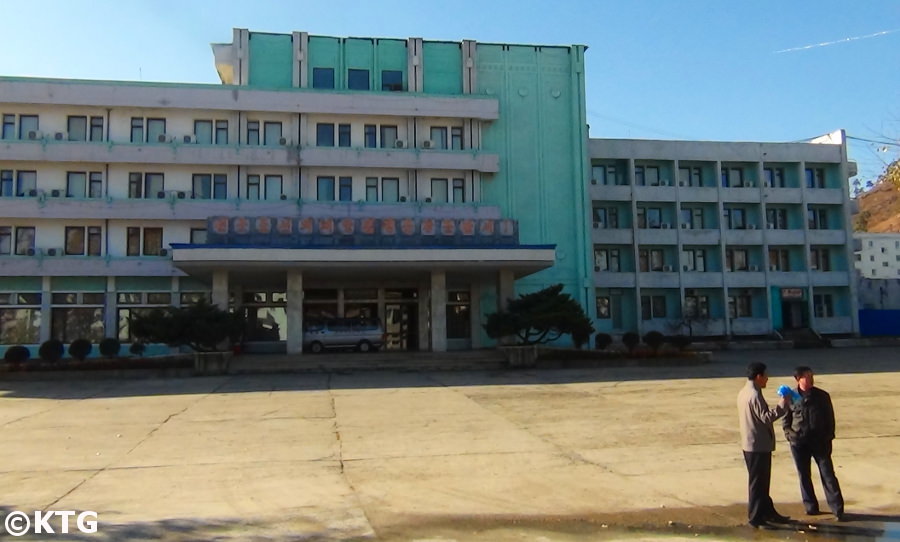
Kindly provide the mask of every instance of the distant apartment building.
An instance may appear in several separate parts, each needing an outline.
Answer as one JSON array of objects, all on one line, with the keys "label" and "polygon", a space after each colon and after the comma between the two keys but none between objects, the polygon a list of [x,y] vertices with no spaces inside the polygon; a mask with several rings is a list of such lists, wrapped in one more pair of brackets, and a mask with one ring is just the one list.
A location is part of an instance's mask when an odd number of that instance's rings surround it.
[{"label": "distant apartment building", "polygon": [[451,41],[316,36],[302,32],[271,34],[234,29],[232,42],[212,46],[222,85],[0,77],[0,349],[13,344],[37,345],[46,340],[114,337],[131,342],[130,317],[156,307],[177,306],[204,299],[247,316],[247,349],[300,352],[305,321],[334,317],[378,317],[384,322],[388,349],[442,351],[492,345],[481,327],[484,315],[500,309],[507,298],[557,283],[587,306],[592,294],[586,267],[586,135],[583,46],[540,46]]},{"label": "distant apartment building", "polygon": [[859,271],[861,277],[871,279],[900,279],[900,233],[868,233],[858,232],[853,234],[855,246],[855,269]]},{"label": "distant apartment building", "polygon": [[810,328],[822,334],[858,333],[856,295],[851,260],[848,179],[850,172],[843,133],[837,132],[808,143],[763,143],[617,140],[591,139],[589,143],[591,166],[589,185],[595,295],[596,327],[607,333],[659,331],[665,333],[727,336],[758,336],[793,328]]}]

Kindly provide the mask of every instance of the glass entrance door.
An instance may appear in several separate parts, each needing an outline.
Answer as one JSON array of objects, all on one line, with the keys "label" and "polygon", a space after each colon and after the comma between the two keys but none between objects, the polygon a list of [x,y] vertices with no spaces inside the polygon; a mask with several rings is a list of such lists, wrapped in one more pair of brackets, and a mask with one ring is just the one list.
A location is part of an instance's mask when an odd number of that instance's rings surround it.
[{"label": "glass entrance door", "polygon": [[387,303],[385,307],[385,330],[386,340],[384,348],[388,350],[411,351],[418,349],[418,328],[417,323],[418,305],[414,303]]}]

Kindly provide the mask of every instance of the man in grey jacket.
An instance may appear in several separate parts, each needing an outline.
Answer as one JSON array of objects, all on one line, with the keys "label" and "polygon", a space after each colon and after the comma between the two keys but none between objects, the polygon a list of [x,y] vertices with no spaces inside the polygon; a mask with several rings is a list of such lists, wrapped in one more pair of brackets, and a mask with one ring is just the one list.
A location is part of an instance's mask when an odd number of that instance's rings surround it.
[{"label": "man in grey jacket", "polygon": [[761,390],[765,388],[768,380],[767,367],[763,362],[753,362],[747,368],[748,381],[737,397],[737,404],[743,454],[749,477],[748,524],[756,528],[772,528],[771,523],[787,523],[791,519],[778,513],[769,494],[771,475],[771,467],[772,453],[775,448],[775,434],[773,422],[785,414],[790,403],[790,397],[785,395],[775,408],[769,408]]}]

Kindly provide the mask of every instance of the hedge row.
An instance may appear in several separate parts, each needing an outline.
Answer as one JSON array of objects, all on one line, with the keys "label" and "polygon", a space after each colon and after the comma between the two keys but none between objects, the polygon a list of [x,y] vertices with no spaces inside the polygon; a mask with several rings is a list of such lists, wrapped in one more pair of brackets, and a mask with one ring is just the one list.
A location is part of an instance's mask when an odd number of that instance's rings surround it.
[{"label": "hedge row", "polygon": [[[682,335],[666,336],[657,331],[650,331],[642,337],[634,332],[628,332],[624,334],[621,339],[622,343],[629,351],[633,351],[642,342],[656,352],[663,344],[667,343],[680,350],[686,349],[692,342],[692,338],[688,336]],[[603,350],[610,346],[615,340],[610,334],[600,333],[595,336],[595,348],[599,350]]]},{"label": "hedge row", "polygon": [[[50,339],[41,344],[38,350],[38,360],[54,363],[63,361],[66,350],[64,344],[59,339]],[[83,361],[93,352],[93,345],[89,339],[78,338],[69,344],[68,353],[71,359]],[[4,355],[4,360],[11,364],[19,364],[27,361],[32,357],[29,349],[21,345],[16,345],[7,349]],[[109,337],[99,341],[98,348],[101,355],[107,358],[114,358],[120,355],[121,343],[117,338]],[[142,355],[146,347],[143,343],[137,342],[131,345],[130,352],[135,355]]]}]

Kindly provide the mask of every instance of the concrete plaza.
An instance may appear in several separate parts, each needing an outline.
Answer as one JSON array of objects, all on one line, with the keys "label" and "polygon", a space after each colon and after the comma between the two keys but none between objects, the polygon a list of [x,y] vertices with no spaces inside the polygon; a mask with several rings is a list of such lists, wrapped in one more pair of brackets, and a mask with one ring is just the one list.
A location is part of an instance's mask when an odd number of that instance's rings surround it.
[{"label": "concrete plaza", "polygon": [[[894,348],[719,352],[709,364],[683,366],[463,372],[355,372],[347,374],[272,374],[150,380],[0,381],[0,516],[14,510],[91,510],[99,515],[98,533],[69,536],[81,540],[580,540],[683,538],[698,539],[820,539],[879,536],[882,522],[899,521],[900,507],[900,361]],[[769,362],[771,379],[765,395],[774,403],[776,386],[790,382],[793,365],[809,364],[817,371],[817,384],[832,393],[839,425],[833,454],[851,522],[838,524],[828,515],[804,517],[792,460],[779,425],[771,493],[780,511],[803,521],[803,526],[773,533],[753,532],[745,524],[746,473],[738,444],[735,396],[744,382],[743,369],[751,358]]]}]

